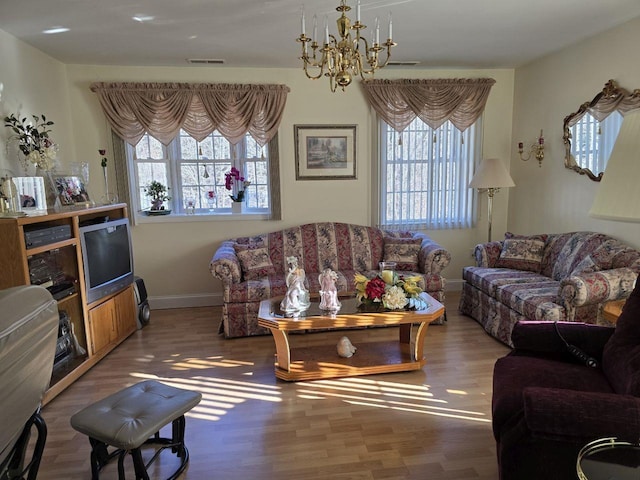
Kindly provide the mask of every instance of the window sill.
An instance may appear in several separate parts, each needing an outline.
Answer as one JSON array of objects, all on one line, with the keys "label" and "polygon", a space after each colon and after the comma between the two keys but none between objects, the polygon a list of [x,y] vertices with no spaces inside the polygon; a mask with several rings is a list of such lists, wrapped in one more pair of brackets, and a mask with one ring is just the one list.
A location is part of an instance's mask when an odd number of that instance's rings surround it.
[{"label": "window sill", "polygon": [[189,222],[230,221],[242,221],[269,220],[271,214],[255,213],[232,214],[230,211],[229,213],[208,214],[208,213],[187,214],[183,213],[172,213],[167,215],[155,216],[149,216],[139,213],[135,213],[135,220],[136,224],[179,223]]}]

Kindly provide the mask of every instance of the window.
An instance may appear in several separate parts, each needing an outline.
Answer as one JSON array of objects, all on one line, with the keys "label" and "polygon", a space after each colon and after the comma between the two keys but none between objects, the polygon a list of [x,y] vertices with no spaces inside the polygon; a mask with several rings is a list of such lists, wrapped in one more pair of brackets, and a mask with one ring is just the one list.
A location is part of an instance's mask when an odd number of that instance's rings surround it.
[{"label": "window", "polygon": [[[261,147],[248,133],[238,145],[233,145],[216,131],[199,142],[182,130],[178,137],[166,147],[149,134],[145,134],[135,147],[127,146],[127,160],[132,181],[132,202],[138,205],[139,210],[148,209],[151,205],[150,199],[145,195],[144,187],[154,180],[169,186],[170,207],[174,213],[185,213],[191,204],[197,214],[227,213],[231,211],[230,191],[225,188],[225,175],[234,165],[250,183],[246,190],[245,197],[246,211],[252,213],[271,213],[270,188],[269,147]],[[211,190],[214,194],[213,199],[209,200]]]},{"label": "window", "polygon": [[581,119],[570,128],[571,138],[571,153],[578,164],[583,168],[588,169],[597,175],[600,172],[604,172],[608,158],[609,158],[614,144],[622,124],[623,117],[619,112],[615,111],[610,114],[601,122],[595,119],[590,113],[586,113]]},{"label": "window", "polygon": [[481,152],[481,136],[480,119],[462,133],[448,121],[435,131],[417,117],[402,133],[398,133],[384,122],[380,121],[381,154],[379,223],[384,228],[412,229],[465,228],[472,226],[473,216],[473,190],[468,187],[474,170],[474,164],[479,164]]}]

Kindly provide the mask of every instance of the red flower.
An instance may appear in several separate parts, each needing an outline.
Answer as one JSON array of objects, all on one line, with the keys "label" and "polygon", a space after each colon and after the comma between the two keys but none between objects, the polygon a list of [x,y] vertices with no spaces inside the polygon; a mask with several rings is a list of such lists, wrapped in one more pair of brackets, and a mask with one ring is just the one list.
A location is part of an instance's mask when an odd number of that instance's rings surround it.
[{"label": "red flower", "polygon": [[215,198],[215,192],[213,191],[208,191],[207,193],[207,197],[212,199]]},{"label": "red flower", "polygon": [[365,289],[365,293],[369,299],[380,299],[385,292],[385,288],[386,284],[381,278],[375,277],[369,281]]}]

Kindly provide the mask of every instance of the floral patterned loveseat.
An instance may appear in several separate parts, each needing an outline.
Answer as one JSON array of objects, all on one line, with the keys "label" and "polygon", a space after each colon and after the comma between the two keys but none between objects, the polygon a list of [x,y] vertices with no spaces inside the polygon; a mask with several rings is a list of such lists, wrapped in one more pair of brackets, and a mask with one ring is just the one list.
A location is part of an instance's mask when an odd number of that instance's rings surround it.
[{"label": "floral patterned loveseat", "polygon": [[463,267],[463,287],[459,308],[461,313],[470,316],[480,323],[489,334],[506,344],[512,346],[511,331],[518,320],[551,321],[571,321],[595,324],[607,324],[602,315],[603,304],[609,301],[627,298],[640,271],[640,252],[616,239],[604,234],[591,232],[572,232],[570,233],[523,236],[506,233],[504,241],[496,241],[477,245],[474,252],[477,266]]},{"label": "floral patterned loveseat", "polygon": [[[283,296],[286,292],[285,273],[288,268],[286,257],[297,257],[299,264],[305,271],[309,290],[312,295],[319,291],[318,275],[324,268],[330,268],[338,273],[336,285],[340,294],[354,291],[354,276],[356,272],[371,274],[378,269],[378,263],[384,259],[398,261],[398,270],[422,274],[423,282],[420,286],[429,294],[440,302],[444,302],[445,280],[441,273],[451,260],[450,253],[421,232],[389,232],[373,227],[331,222],[300,225],[279,231],[224,241],[216,251],[210,263],[210,270],[213,276],[221,280],[223,285],[223,301],[221,330],[227,338],[267,334],[268,330],[259,326],[257,316],[260,302],[271,297]],[[443,317],[434,323],[443,323]]]}]

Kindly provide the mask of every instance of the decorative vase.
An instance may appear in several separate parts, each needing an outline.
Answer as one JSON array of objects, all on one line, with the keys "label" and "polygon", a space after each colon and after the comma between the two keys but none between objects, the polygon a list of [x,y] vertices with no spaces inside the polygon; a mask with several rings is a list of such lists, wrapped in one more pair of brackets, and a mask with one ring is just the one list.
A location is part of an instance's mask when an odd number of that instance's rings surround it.
[{"label": "decorative vase", "polygon": [[231,208],[233,214],[237,214],[242,213],[243,207],[243,202],[238,202],[232,201]]},{"label": "decorative vase", "polygon": [[45,195],[47,208],[57,208],[60,204],[59,205],[58,191],[52,175],[51,171],[42,169],[36,166],[36,176],[44,178]]},{"label": "decorative vase", "polygon": [[157,200],[152,200],[151,205],[151,210],[162,210],[163,200],[155,199]]}]

